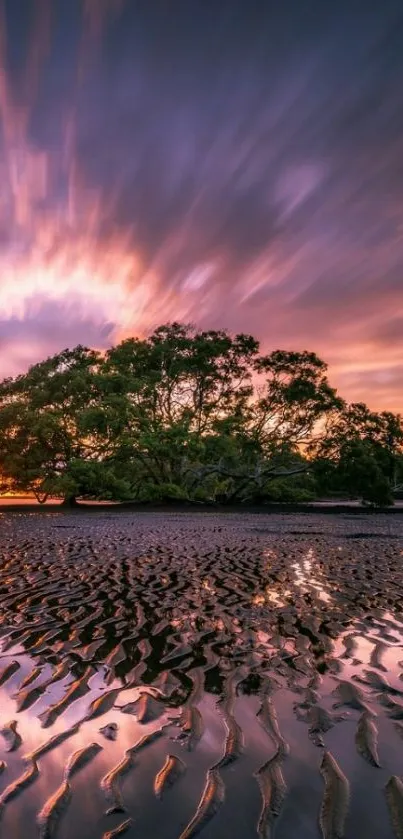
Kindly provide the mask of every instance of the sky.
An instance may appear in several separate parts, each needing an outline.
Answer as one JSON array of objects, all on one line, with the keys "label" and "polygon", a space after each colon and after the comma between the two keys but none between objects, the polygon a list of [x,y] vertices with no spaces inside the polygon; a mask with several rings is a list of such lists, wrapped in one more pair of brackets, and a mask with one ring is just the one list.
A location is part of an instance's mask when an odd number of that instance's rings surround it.
[{"label": "sky", "polygon": [[348,401],[366,401],[372,409],[403,410],[403,6],[401,0],[364,0],[34,0],[0,0],[0,376],[15,375],[48,355],[79,343],[102,349],[130,335],[145,335],[157,325],[175,320],[256,335],[265,353],[276,348],[316,351],[329,365],[329,378]]}]

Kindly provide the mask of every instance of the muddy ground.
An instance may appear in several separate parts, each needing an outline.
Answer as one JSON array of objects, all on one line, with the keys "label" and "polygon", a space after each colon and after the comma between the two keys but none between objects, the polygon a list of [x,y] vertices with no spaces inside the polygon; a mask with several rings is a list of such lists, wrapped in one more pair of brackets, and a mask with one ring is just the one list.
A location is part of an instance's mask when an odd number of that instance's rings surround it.
[{"label": "muddy ground", "polygon": [[45,514],[2,512],[0,523],[0,836],[29,839],[35,836],[86,839],[117,836],[186,839],[200,834],[206,839],[269,837],[304,839],[362,836],[389,839],[403,832],[403,518],[385,515],[283,515],[80,512],[80,516],[52,510]]}]

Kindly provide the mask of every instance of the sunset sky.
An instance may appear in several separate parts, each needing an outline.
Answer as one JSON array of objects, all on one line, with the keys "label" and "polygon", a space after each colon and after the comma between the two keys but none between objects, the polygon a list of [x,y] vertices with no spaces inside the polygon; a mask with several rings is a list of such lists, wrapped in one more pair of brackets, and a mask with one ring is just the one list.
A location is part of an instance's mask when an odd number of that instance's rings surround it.
[{"label": "sunset sky", "polygon": [[330,379],[348,400],[365,400],[374,409],[403,410],[403,0],[281,0],[0,0],[0,375],[16,374],[45,356],[78,343],[103,348],[129,334],[145,334],[154,326],[173,319],[193,322],[199,326],[253,332],[266,349],[313,349],[330,364]]}]

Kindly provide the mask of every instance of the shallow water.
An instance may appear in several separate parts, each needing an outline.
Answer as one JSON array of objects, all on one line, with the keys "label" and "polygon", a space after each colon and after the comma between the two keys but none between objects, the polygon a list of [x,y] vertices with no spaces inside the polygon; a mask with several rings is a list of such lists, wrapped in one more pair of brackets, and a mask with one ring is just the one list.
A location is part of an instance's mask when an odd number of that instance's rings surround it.
[{"label": "shallow water", "polygon": [[0,775],[0,836],[10,837],[53,836],[99,839],[128,820],[126,837],[151,836],[155,839],[187,839],[200,833],[206,839],[250,839],[255,836],[304,839],[362,836],[391,838],[403,828],[392,824],[392,812],[402,812],[401,786],[391,776],[403,777],[403,523],[398,516],[244,515],[91,513],[67,514],[54,511],[43,514],[0,514],[0,722],[0,759],[7,763]]}]

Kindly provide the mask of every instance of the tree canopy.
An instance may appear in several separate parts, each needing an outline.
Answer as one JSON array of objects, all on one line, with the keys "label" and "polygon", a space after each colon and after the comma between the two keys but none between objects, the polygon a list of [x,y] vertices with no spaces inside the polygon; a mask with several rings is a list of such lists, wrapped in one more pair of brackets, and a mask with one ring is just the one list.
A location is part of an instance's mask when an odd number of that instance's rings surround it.
[{"label": "tree canopy", "polygon": [[401,417],[387,412],[373,413],[363,404],[346,404],[328,382],[326,364],[313,353],[277,350],[262,356],[258,341],[246,334],[231,335],[225,331],[199,331],[188,325],[173,323],[160,326],[146,339],[129,338],[102,354],[82,346],[62,352],[29,368],[28,372],[0,383],[0,491],[33,492],[40,501],[53,494],[71,503],[77,498],[147,501],[173,499],[204,502],[263,502],[273,500],[298,501],[331,494],[358,497],[371,504],[390,503],[401,478],[403,435]]}]

